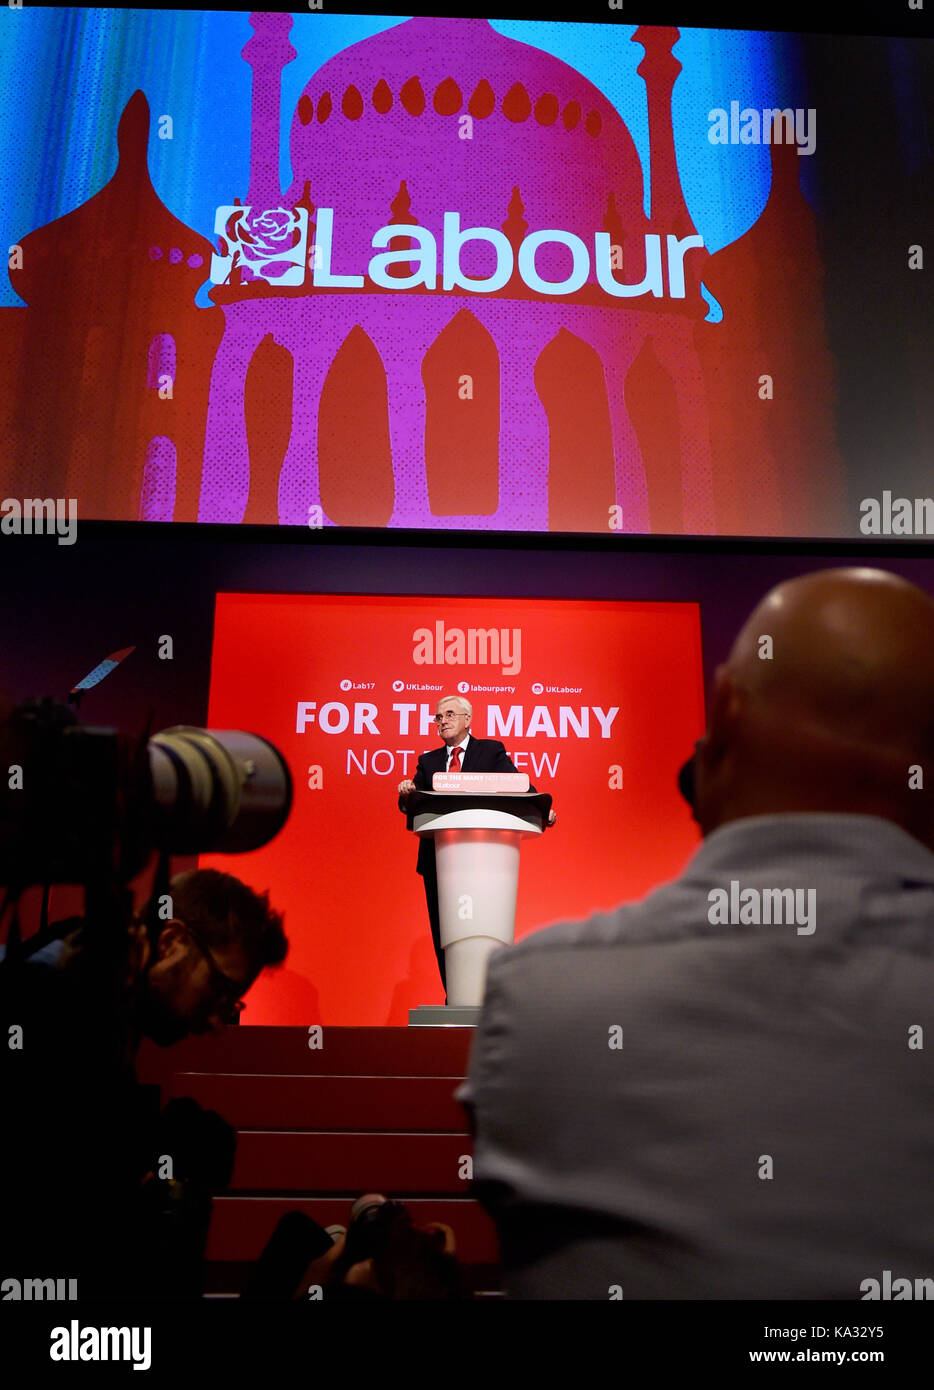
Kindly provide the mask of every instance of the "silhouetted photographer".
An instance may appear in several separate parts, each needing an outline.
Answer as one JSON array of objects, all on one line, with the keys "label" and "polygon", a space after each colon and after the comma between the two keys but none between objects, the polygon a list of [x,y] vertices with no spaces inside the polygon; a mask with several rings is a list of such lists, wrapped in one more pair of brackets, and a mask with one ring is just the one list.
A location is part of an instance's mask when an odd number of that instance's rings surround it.
[{"label": "silhouetted photographer", "polygon": [[[276,749],[253,735],[182,728],[141,740],[79,725],[72,711],[49,700],[0,709],[0,881],[5,886],[0,923],[0,1033],[7,1134],[0,1172],[0,1214],[5,1272],[19,1277],[78,1278],[78,1297],[198,1294],[211,1195],[229,1182],[235,1136],[225,1122],[189,1101],[170,1105],[160,1119],[158,1089],[137,1084],[133,1061],[143,1035],[166,1047],[190,1034],[218,1030],[238,1016],[246,993],[264,967],[284,961],[288,947],[279,913],[237,878],[214,870],[196,870],[169,880],[168,854],[257,847],[272,838],[288,817],[291,793],[289,773]],[[84,917],[48,923],[49,888],[56,883],[78,884],[84,889]],[[135,913],[132,885],[158,852],[155,886],[144,912]],[[20,906],[35,885],[43,889],[39,927],[21,919]]]}]

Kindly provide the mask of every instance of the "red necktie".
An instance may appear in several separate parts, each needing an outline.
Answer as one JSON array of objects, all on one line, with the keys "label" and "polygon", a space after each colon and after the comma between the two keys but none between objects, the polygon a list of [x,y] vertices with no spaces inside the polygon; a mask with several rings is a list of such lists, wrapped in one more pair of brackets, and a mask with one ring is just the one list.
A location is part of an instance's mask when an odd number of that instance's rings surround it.
[{"label": "red necktie", "polygon": [[461,749],[457,746],[453,751],[451,757],[448,772],[456,772],[460,770],[460,761]]}]

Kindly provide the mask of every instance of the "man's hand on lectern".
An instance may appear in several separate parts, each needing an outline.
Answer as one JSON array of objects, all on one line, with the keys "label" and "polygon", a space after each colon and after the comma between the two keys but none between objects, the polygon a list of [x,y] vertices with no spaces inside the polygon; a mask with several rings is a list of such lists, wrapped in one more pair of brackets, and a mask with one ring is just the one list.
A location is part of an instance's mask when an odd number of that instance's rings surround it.
[{"label": "man's hand on lectern", "polygon": [[398,788],[398,794],[407,796],[415,792],[417,789],[414,781],[410,779],[406,779],[399,783]]}]

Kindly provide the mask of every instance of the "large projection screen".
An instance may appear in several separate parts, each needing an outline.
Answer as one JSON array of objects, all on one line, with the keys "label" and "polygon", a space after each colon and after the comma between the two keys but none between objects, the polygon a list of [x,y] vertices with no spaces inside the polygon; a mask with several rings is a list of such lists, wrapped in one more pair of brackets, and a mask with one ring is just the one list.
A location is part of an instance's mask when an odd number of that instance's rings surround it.
[{"label": "large projection screen", "polygon": [[78,519],[538,532],[829,537],[919,533],[913,498],[926,494],[934,431],[930,270],[924,275],[923,229],[932,223],[932,153],[926,127],[934,60],[923,40],[544,21],[38,8],[0,9],[0,80],[17,97],[0,108],[0,240],[9,253],[0,293],[0,496],[75,499]]}]

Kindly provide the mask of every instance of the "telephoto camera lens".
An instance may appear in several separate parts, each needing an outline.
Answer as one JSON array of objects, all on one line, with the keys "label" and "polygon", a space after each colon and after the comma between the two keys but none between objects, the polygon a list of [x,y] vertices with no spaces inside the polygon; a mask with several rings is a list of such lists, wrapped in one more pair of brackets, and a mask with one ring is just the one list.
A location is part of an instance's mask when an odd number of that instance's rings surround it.
[{"label": "telephoto camera lens", "polygon": [[292,802],[292,780],[287,764],[276,748],[261,736],[237,730],[212,731],[191,726],[174,726],[150,738],[148,747],[157,815],[158,846],[172,854],[193,854],[205,852],[240,853],[260,848],[274,838],[287,821]]}]

